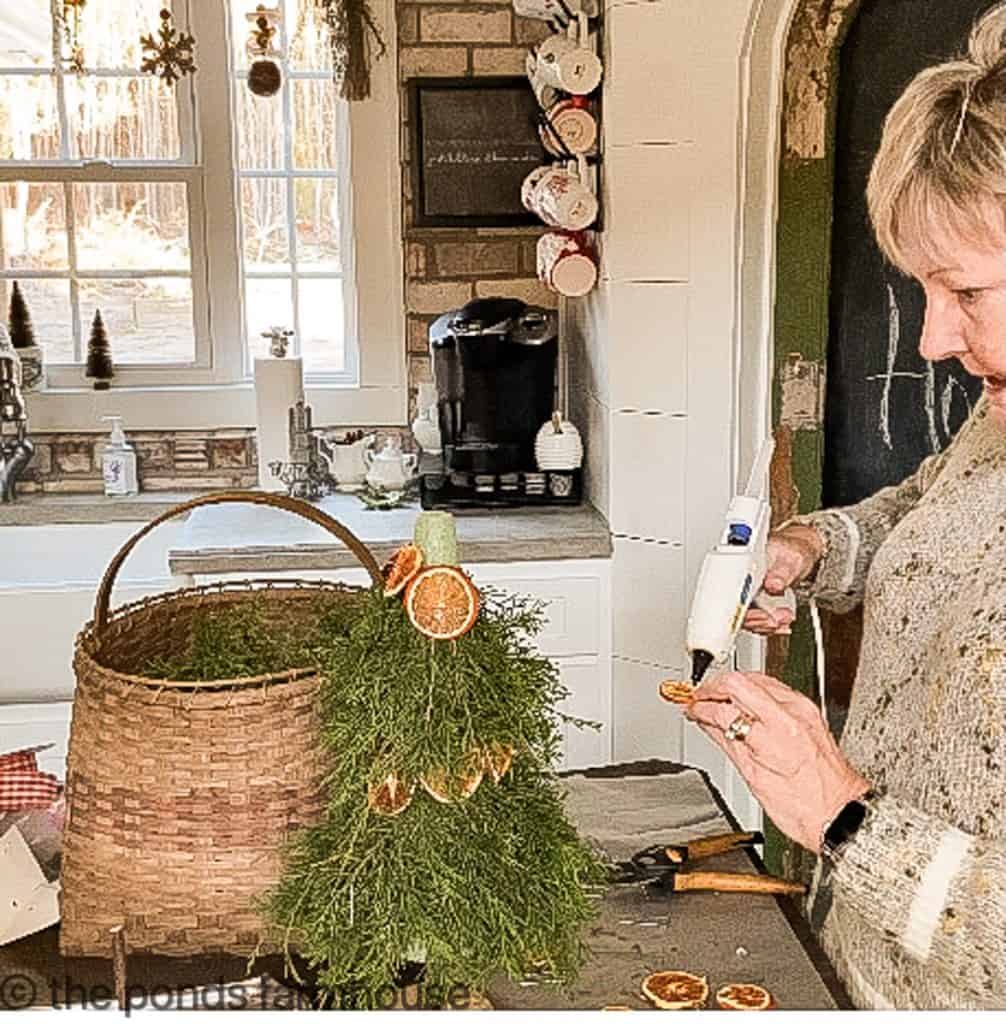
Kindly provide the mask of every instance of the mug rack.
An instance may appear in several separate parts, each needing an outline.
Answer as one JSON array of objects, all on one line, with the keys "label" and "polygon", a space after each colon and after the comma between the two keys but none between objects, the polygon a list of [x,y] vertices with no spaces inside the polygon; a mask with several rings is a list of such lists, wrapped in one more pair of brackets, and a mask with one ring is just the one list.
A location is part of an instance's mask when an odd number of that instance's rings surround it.
[{"label": "mug rack", "polygon": [[[597,217],[586,231],[596,251],[595,234],[603,230],[604,208],[600,201],[602,160],[600,84],[586,94],[567,93],[550,84],[542,84],[537,52],[537,48],[529,51],[526,63],[526,73],[538,103],[538,123],[543,142],[549,150],[557,150],[553,164],[576,162],[582,182],[599,199]],[[519,17],[531,16],[525,11],[530,6],[543,11],[550,8],[550,16],[535,15],[547,23],[554,33],[572,35],[575,28],[577,46],[588,49],[599,60],[600,0],[578,0],[557,0],[513,0],[514,13]],[[549,114],[557,105],[565,100],[578,98],[588,102],[587,108],[597,123],[597,134],[592,146],[583,153],[572,152]]]}]

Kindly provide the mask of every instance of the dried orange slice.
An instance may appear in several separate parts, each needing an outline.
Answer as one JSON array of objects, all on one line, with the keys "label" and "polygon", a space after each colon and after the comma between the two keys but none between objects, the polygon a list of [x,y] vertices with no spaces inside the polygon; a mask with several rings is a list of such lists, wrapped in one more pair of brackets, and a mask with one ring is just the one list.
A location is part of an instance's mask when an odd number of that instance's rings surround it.
[{"label": "dried orange slice", "polygon": [[705,1005],[709,992],[707,978],[682,971],[671,970],[653,973],[646,977],[642,984],[643,994],[659,1008],[672,1010],[697,1008]]},{"label": "dried orange slice", "polygon": [[478,591],[467,575],[458,567],[447,565],[436,565],[424,568],[414,575],[406,586],[404,600],[406,611],[414,627],[425,635],[435,639],[453,639],[459,637],[472,628],[478,616],[480,604]]},{"label": "dried orange slice", "polygon": [[512,747],[494,741],[484,750],[483,757],[485,770],[497,785],[511,767],[514,752]]},{"label": "dried orange slice", "polygon": [[394,596],[401,592],[421,567],[423,563],[423,557],[421,549],[414,544],[409,543],[396,550],[389,561],[381,569],[385,582],[384,593],[386,597]]},{"label": "dried orange slice", "polygon": [[659,687],[660,696],[667,701],[679,704],[687,704],[692,702],[695,686],[688,681],[669,679],[661,683]]},{"label": "dried orange slice", "polygon": [[773,998],[767,990],[758,985],[742,983],[733,983],[722,987],[717,991],[715,996],[717,1004],[722,1010],[766,1010],[773,1007]]},{"label": "dried orange slice", "polygon": [[465,757],[465,763],[461,772],[452,776],[442,769],[434,769],[425,773],[420,779],[421,785],[432,798],[442,803],[450,803],[471,797],[477,789],[483,778],[482,758],[474,751]]},{"label": "dried orange slice", "polygon": [[377,813],[386,816],[396,816],[406,809],[411,802],[415,787],[415,783],[408,785],[393,772],[379,782],[371,782],[368,791],[368,806]]}]

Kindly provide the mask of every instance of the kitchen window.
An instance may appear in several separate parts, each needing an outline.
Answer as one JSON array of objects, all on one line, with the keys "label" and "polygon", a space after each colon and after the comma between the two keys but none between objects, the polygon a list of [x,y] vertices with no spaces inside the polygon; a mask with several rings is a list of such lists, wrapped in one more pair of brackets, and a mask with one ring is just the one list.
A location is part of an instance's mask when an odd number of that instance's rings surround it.
[{"label": "kitchen window", "polygon": [[[331,77],[327,39],[313,0],[279,0],[282,89],[272,97],[255,97],[248,88],[247,41],[256,0],[171,0],[174,24],[196,36],[196,73],[170,87],[140,70],[140,35],[157,33],[164,0],[105,0],[85,4],[79,21],[84,73],[69,69],[59,15],[63,0],[21,0],[0,14],[0,299],[6,312],[11,281],[19,280],[45,353],[49,389],[31,396],[29,411],[33,429],[93,429],[95,415],[115,406],[133,427],[252,426],[251,361],[268,350],[261,332],[274,325],[295,329],[295,350],[303,356],[309,396],[319,422],[399,422],[405,410],[396,92],[392,57],[374,63],[371,99],[350,105],[339,99]],[[91,321],[99,307],[110,338],[117,376],[109,393],[93,393],[81,376]],[[393,32],[390,2],[378,11],[386,36]]]}]

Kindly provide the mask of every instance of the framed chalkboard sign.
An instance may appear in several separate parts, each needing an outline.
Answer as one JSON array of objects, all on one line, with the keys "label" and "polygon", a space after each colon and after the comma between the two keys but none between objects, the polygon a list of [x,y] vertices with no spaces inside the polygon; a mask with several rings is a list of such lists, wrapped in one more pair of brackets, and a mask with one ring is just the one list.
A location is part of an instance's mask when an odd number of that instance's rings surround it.
[{"label": "framed chalkboard sign", "polygon": [[521,77],[411,79],[407,84],[409,108],[410,148],[413,191],[413,226],[443,227],[512,226],[537,224],[537,219],[522,206],[520,195],[522,181],[531,170],[549,160],[538,135],[539,106],[527,80]]}]

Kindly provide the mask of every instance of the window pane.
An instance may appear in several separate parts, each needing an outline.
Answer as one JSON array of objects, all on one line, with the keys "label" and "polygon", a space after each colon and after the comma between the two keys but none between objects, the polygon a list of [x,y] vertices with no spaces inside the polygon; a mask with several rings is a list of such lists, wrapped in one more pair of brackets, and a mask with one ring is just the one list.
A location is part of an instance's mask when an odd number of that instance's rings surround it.
[{"label": "window pane", "polygon": [[293,327],[292,287],[290,279],[265,280],[261,279],[245,279],[245,298],[248,348],[251,358],[268,355],[269,342],[260,335],[273,326]]},{"label": "window pane", "polygon": [[287,195],[287,180],[279,178],[245,178],[241,180],[242,215],[245,267],[245,272],[266,271],[290,271]]},{"label": "window pane", "polygon": [[345,367],[344,348],[343,287],[341,278],[328,279],[303,279],[299,280],[300,350],[304,360],[305,371],[318,372],[342,371]]},{"label": "window pane", "polygon": [[[159,13],[162,8],[171,5],[165,0],[99,0],[99,2],[85,4],[81,12],[79,36],[87,68],[117,69],[134,71],[139,68],[143,55],[140,39],[141,35],[151,35],[157,40],[161,24]],[[179,32],[188,31],[183,20],[176,17],[174,25]]]},{"label": "window pane", "polygon": [[329,170],[337,169],[336,128],[336,107],[338,101],[335,88],[330,79],[318,80],[295,80],[291,82],[295,124],[293,163],[296,169]]},{"label": "window pane", "polygon": [[337,179],[332,178],[320,179],[295,179],[295,190],[297,239],[297,260],[299,266],[315,271],[322,270],[334,273],[341,273],[339,199]]},{"label": "window pane", "polygon": [[142,279],[125,279],[79,280],[79,290],[83,340],[85,348],[96,308],[100,309],[110,343],[113,362],[120,365],[128,363],[193,362],[195,355],[191,282],[186,278],[146,278]]},{"label": "window pane", "polygon": [[186,186],[182,183],[131,182],[124,184],[101,184],[73,185],[78,267],[85,270],[190,270],[190,262]]},{"label": "window pane", "polygon": [[285,144],[283,106],[279,96],[269,97],[257,97],[249,91],[246,80],[237,80],[234,85],[236,95],[235,99],[240,168],[251,170],[282,170],[285,166],[284,150]]},{"label": "window pane", "polygon": [[[249,39],[255,21],[246,17],[247,13],[254,11],[259,0],[229,0],[231,21],[230,30],[234,69],[246,71],[250,63],[246,50],[246,45]],[[276,6],[270,2],[267,6]]]},{"label": "window pane", "polygon": [[181,152],[174,90],[153,76],[103,77],[66,75],[64,79],[71,143],[71,157],[87,159],[178,160]]},{"label": "window pane", "polygon": [[12,2],[0,20],[0,67],[16,67],[35,66],[51,68],[53,64],[53,33],[50,0],[19,0],[16,4]]},{"label": "window pane", "polygon": [[68,270],[68,258],[64,190],[61,184],[45,183],[11,182],[0,185],[0,269]]},{"label": "window pane", "polygon": [[289,40],[288,55],[288,64],[295,70],[331,71],[331,53],[328,43],[328,31],[316,0],[286,0],[286,16]]},{"label": "window pane", "polygon": [[34,76],[9,75],[0,77],[0,160],[48,160],[60,158],[59,141],[60,137],[55,80],[54,76]]},{"label": "window pane", "polygon": [[[74,362],[73,349],[73,333],[70,300],[69,280],[40,279],[18,279],[19,287],[29,311],[37,343],[43,347],[46,361],[50,363],[70,363]],[[9,281],[3,281],[0,289],[3,299],[4,320],[8,309],[11,289]]]}]

